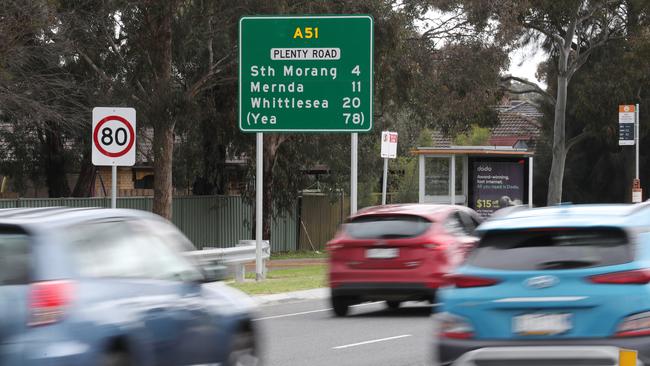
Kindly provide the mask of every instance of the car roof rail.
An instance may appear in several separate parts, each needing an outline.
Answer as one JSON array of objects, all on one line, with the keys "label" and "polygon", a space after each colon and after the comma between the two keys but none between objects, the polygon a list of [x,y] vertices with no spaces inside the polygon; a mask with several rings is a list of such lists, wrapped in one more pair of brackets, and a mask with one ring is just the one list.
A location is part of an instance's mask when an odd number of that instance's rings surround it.
[{"label": "car roof rail", "polygon": [[515,212],[526,210],[529,208],[528,205],[512,205],[514,206],[510,206],[502,208],[496,211],[491,215],[489,216],[487,220],[498,219],[511,214]]},{"label": "car roof rail", "polygon": [[633,207],[628,214],[629,215],[635,214],[639,212],[640,211],[650,208],[650,199],[640,203],[634,204]]}]

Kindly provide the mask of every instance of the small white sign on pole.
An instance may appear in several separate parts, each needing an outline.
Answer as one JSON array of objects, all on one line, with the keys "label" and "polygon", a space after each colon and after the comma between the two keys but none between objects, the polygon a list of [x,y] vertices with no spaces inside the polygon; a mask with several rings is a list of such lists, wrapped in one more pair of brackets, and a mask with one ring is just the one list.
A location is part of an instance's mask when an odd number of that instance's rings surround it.
[{"label": "small white sign on pole", "polygon": [[384,158],[383,176],[382,191],[382,205],[386,205],[387,187],[388,160],[388,158],[396,158],[398,136],[398,132],[383,131],[381,138],[381,157]]},{"label": "small white sign on pole", "polygon": [[136,112],[134,108],[95,107],[92,112],[92,163],[97,166],[132,166],[135,164],[136,140]]},{"label": "small white sign on pole", "polygon": [[381,139],[381,158],[396,158],[398,137],[398,132],[383,131]]}]

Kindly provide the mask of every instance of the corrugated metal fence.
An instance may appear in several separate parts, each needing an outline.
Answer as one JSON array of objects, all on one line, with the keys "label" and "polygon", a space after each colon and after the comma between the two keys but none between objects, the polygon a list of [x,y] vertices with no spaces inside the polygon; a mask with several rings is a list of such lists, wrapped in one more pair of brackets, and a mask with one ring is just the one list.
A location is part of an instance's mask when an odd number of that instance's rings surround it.
[{"label": "corrugated metal fence", "polygon": [[304,194],[301,199],[300,221],[299,250],[323,250],[326,244],[335,234],[340,224],[345,220],[349,213],[350,209],[349,197],[338,197],[336,200],[324,194]]},{"label": "corrugated metal fence", "polygon": [[[181,229],[199,249],[205,246],[220,247],[227,247],[234,246],[239,240],[253,239],[251,225],[253,212],[252,207],[239,196],[188,196],[186,197],[173,197],[172,216],[172,222]],[[0,208],[65,206],[72,207],[110,207],[110,198],[20,198],[16,199],[0,199]],[[275,219],[272,227],[271,238],[271,251],[292,251],[297,249],[297,213],[294,209],[290,214],[285,217]],[[152,211],[152,197],[122,197],[117,200],[117,207]]]}]

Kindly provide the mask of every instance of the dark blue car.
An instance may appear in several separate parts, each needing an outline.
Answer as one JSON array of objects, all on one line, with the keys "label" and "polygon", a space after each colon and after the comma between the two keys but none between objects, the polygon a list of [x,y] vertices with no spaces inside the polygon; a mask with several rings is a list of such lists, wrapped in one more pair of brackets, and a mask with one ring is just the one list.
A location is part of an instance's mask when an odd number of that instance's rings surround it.
[{"label": "dark blue car", "polygon": [[192,250],[192,244],[171,224],[159,217],[142,211],[68,208],[0,209],[0,365],[9,366],[99,365],[103,366],[150,365],[254,365],[258,363],[251,313],[254,305],[246,296],[220,283],[215,283],[214,272],[201,270],[180,253],[184,250]]}]

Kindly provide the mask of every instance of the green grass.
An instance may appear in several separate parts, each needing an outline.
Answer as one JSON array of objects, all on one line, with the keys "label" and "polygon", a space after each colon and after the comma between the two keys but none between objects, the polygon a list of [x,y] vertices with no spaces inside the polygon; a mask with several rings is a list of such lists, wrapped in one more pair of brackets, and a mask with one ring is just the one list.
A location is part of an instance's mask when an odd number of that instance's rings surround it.
[{"label": "green grass", "polygon": [[242,283],[232,282],[229,285],[252,295],[280,293],[318,288],[326,286],[326,265],[315,265],[313,266],[307,266],[299,268],[285,269],[281,269],[268,272],[266,280],[259,282],[250,281],[254,278],[254,274],[247,274],[247,281]]},{"label": "green grass", "polygon": [[327,253],[324,249],[318,252],[311,251],[303,251],[287,252],[283,252],[271,253],[271,259],[298,259],[321,258],[327,258]]}]

